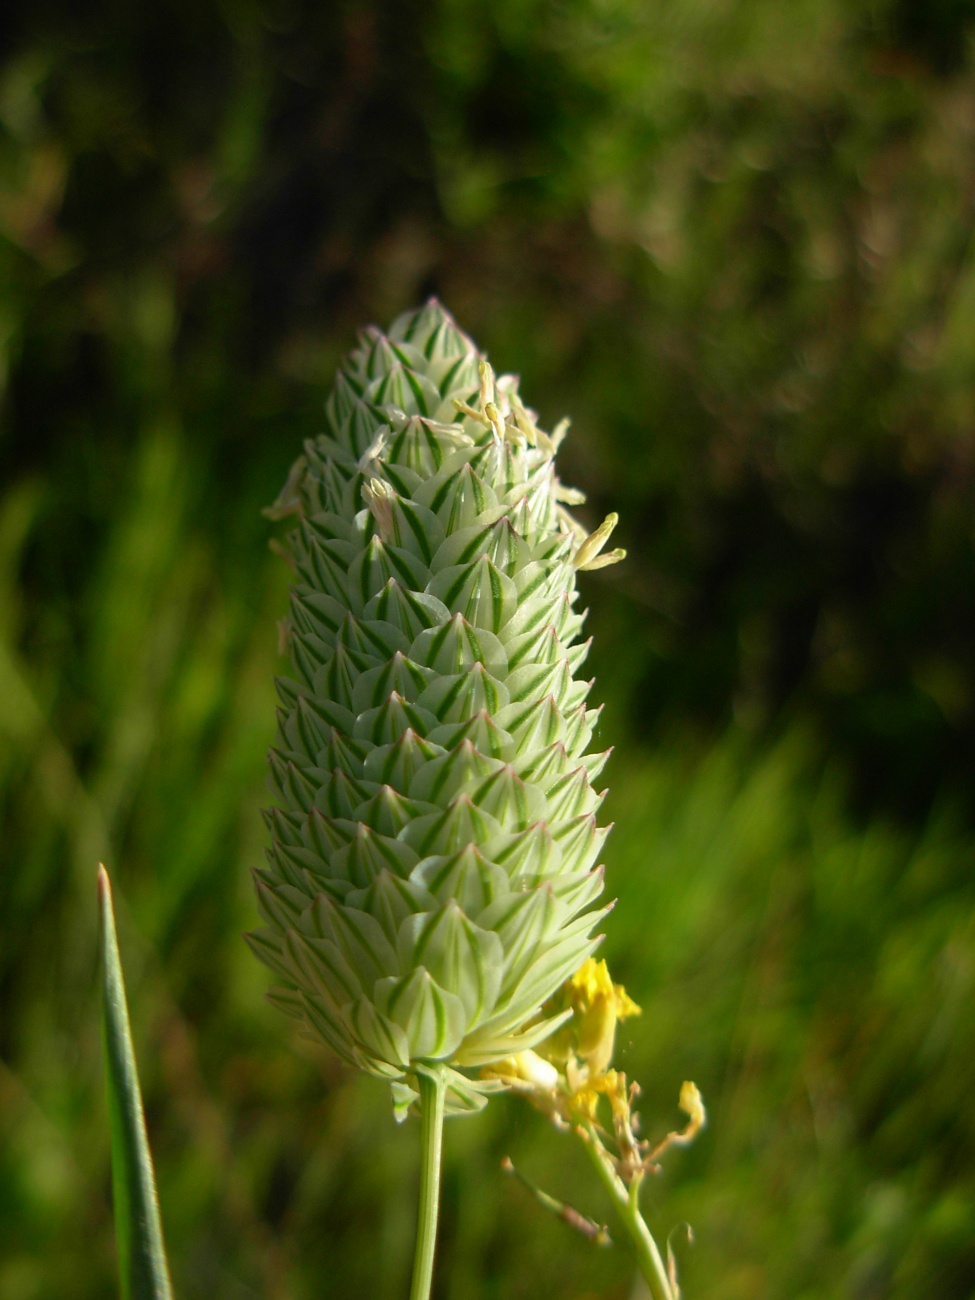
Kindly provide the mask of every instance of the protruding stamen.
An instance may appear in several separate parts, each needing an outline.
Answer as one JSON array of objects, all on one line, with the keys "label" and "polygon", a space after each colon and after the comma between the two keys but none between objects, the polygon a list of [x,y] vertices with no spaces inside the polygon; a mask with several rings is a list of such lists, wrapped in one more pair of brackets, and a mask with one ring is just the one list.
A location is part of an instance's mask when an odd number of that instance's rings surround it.
[{"label": "protruding stamen", "polygon": [[484,404],[484,415],[499,439],[504,439],[505,435],[505,423],[496,404],[492,401],[489,401]]},{"label": "protruding stamen", "polygon": [[460,399],[453,399],[453,405],[458,412],[491,428],[499,440],[504,440],[507,434],[506,423],[497,404],[498,393],[493,370],[487,360],[483,359],[479,362],[480,389],[479,394],[479,408],[475,408]]},{"label": "protruding stamen", "polygon": [[460,399],[454,397],[453,402],[454,408],[460,413],[481,423],[489,423],[485,418],[484,413],[476,409],[467,403]]},{"label": "protruding stamen", "polygon": [[580,567],[583,571],[592,572],[607,567],[620,562],[626,558],[627,552],[625,548],[616,548],[611,552],[607,553]]},{"label": "protruding stamen", "polygon": [[387,483],[377,478],[372,478],[362,488],[362,495],[369,510],[375,519],[380,536],[386,543],[394,540],[394,528],[393,505],[396,495],[394,489]]},{"label": "protruding stamen", "polygon": [[552,447],[553,454],[557,451],[566,436],[570,426],[570,420],[566,417],[561,420],[555,427],[549,437]]},{"label": "protruding stamen", "polygon": [[522,402],[516,390],[512,390],[509,394],[509,399],[516,429],[532,447],[538,445],[540,432],[533,418],[533,413],[529,412]]},{"label": "protruding stamen", "polygon": [[625,551],[619,549],[605,556],[599,555],[619,521],[616,512],[610,514],[596,530],[587,536],[577,549],[572,562],[575,568],[582,571],[591,571],[617,562],[625,557]]},{"label": "protruding stamen", "polygon": [[479,363],[478,368],[480,383],[480,391],[479,398],[481,410],[485,410],[489,402],[493,402],[496,397],[495,379],[493,369],[488,361],[482,358]]},{"label": "protruding stamen", "polygon": [[379,458],[386,445],[389,430],[387,426],[382,426],[357,462],[360,472],[367,472],[372,461]]}]

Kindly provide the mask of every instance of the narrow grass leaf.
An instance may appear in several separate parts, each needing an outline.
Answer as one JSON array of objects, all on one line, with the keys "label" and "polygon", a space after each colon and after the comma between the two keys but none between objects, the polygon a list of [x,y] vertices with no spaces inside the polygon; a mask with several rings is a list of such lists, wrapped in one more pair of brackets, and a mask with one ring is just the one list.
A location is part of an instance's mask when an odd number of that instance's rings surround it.
[{"label": "narrow grass leaf", "polygon": [[116,933],[110,883],[105,867],[101,866],[98,873],[103,991],[104,1029],[111,1138],[111,1152],[114,1208],[118,1243],[121,1292],[124,1300],[173,1300],[165,1251],[151,1156],[147,1138]]}]

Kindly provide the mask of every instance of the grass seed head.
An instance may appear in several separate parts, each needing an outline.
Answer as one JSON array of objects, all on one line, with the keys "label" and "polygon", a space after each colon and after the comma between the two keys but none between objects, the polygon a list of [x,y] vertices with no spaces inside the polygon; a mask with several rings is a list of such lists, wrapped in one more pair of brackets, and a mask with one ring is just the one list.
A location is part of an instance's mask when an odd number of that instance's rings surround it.
[{"label": "grass seed head", "polygon": [[327,404],[325,433],[306,445],[270,515],[294,520],[285,547],[296,574],[286,635],[292,671],[278,683],[281,705],[277,741],[270,755],[271,849],[256,886],[264,924],[250,944],[281,982],[272,999],[350,1064],[390,1080],[401,1116],[414,1098],[415,1070],[436,1061],[450,1068],[449,1110],[477,1110],[502,1081],[480,1077],[482,1068],[529,1050],[550,1036],[572,1011],[543,1016],[540,1008],[587,959],[597,943],[602,872],[595,864],[605,833],[596,822],[601,796],[592,784],[604,756],[590,751],[597,712],[586,704],[590,684],[577,677],[586,653],[576,601],[576,572],[610,560],[599,554],[616,516],[588,536],[565,509],[577,497],[558,483],[553,456],[563,430],[547,436],[518,395],[515,377],[498,376],[438,302],[398,318],[387,334],[369,328],[341,367]]}]

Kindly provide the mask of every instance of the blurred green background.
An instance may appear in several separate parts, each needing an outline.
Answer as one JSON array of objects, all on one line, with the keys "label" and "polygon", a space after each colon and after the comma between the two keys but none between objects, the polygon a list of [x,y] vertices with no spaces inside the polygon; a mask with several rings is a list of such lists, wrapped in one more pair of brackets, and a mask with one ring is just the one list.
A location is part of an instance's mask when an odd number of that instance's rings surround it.
[{"label": "blurred green background", "polygon": [[[698,1242],[679,1251],[688,1300],[951,1300],[975,1296],[975,584],[975,10],[964,0],[221,0],[78,4],[20,0],[0,15],[0,1298],[93,1300],[116,1293],[95,974],[95,863],[103,857],[115,876],[121,939],[176,1288],[185,1298],[405,1296],[412,1248],[417,1126],[394,1127],[385,1089],[306,1053],[262,997],[267,980],[239,939],[255,919],[248,868],[261,862],[264,753],[272,735],[275,628],[287,587],[258,509],[274,497],[357,330],[438,293],[501,370],[516,369],[544,424],[573,415],[562,478],[589,490],[588,521],[617,508],[629,562],[584,580],[610,768],[608,876],[618,898],[604,953],[646,1013],[627,1025],[619,1062],[644,1083],[644,1130],[658,1136],[675,1123],[680,1081],[696,1079],[710,1107],[710,1128],[650,1188],[647,1216],[661,1237],[686,1218]],[[498,1167],[505,1153],[541,1185],[601,1219],[608,1211],[581,1155],[520,1102],[507,1098],[449,1127],[439,1300],[636,1295],[624,1250],[597,1251],[544,1213]]]}]

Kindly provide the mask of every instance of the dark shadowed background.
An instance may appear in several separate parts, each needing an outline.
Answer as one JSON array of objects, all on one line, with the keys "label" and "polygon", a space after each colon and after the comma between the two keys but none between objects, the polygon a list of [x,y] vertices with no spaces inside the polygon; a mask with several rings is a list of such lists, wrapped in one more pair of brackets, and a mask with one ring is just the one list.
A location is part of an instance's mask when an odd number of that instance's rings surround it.
[{"label": "dark shadowed background", "polygon": [[[561,476],[589,492],[588,523],[616,508],[628,562],[583,580],[610,767],[608,881],[618,897],[605,952],[645,1014],[627,1024],[619,1063],[643,1082],[646,1132],[673,1127],[680,1081],[695,1078],[710,1107],[710,1127],[650,1188],[648,1216],[661,1237],[687,1219],[698,1241],[678,1250],[688,1300],[967,1300],[975,1294],[975,835],[970,797],[975,764],[975,15],[967,0],[490,0],[167,0],[148,5],[15,0],[0,16],[0,1288],[2,1300],[94,1300],[116,1292],[95,972],[95,862],[111,867],[175,1287],[188,1300],[405,1295],[411,1258],[417,1126],[394,1127],[385,1090],[301,1049],[262,996],[267,980],[239,939],[255,919],[248,869],[262,860],[263,757],[273,734],[276,637],[288,585],[260,515],[319,416],[335,367],[360,328],[437,294],[550,425],[571,414]],[[449,1126],[439,1300],[630,1297],[633,1275],[623,1250],[598,1251],[546,1214],[498,1170],[502,1155],[597,1219],[609,1213],[578,1152],[516,1099]]]}]

